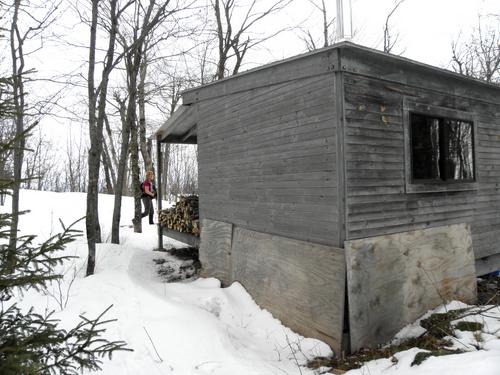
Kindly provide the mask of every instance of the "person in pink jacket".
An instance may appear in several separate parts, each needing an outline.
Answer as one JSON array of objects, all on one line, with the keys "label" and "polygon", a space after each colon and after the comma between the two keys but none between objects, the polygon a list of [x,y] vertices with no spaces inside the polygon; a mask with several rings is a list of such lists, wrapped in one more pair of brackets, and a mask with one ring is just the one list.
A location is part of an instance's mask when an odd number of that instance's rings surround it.
[{"label": "person in pink jacket", "polygon": [[153,217],[154,215],[153,200],[156,196],[156,188],[153,182],[154,178],[154,174],[151,170],[146,172],[146,177],[145,181],[141,184],[142,196],[142,200],[145,210],[141,215],[141,219],[142,218],[149,215],[149,224],[154,224]]}]

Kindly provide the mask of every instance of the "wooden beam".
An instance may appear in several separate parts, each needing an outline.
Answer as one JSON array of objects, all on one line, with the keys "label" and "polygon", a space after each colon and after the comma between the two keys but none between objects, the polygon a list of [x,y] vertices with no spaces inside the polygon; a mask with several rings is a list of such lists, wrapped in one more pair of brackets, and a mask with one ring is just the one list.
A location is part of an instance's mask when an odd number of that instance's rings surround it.
[{"label": "wooden beam", "polygon": [[[162,162],[162,157],[161,147],[162,143],[160,143],[158,137],[156,142],[157,160],[157,169],[156,173],[157,179],[157,216],[162,209],[162,194],[163,196],[162,187],[162,176],[161,172],[163,163]],[[157,225],[158,235],[158,250],[163,250],[163,240],[162,229],[159,221]]]},{"label": "wooden beam", "polygon": [[[347,230],[346,226],[347,220],[347,192],[346,165],[345,156],[346,152],[345,133],[345,114],[344,75],[342,71],[339,70],[335,72],[334,88],[335,111],[337,135],[336,141],[337,153],[336,163],[337,181],[337,198],[338,220],[338,247],[343,248],[347,235]],[[339,51],[337,65],[340,66],[341,62],[341,51]]]},{"label": "wooden beam", "polygon": [[182,141],[185,142],[186,142],[191,139],[196,138],[197,134],[197,125],[195,124],[194,126],[190,128],[188,132],[185,133],[182,137]]},{"label": "wooden beam", "polygon": [[193,247],[197,247],[198,248],[200,244],[200,238],[196,236],[189,234],[180,232],[163,227],[161,227],[162,229],[162,234],[178,241],[189,245]]},{"label": "wooden beam", "polygon": [[184,144],[197,144],[197,136],[192,136],[188,138],[183,137],[185,136],[180,136],[170,135],[165,138],[164,138],[162,142],[165,143]]},{"label": "wooden beam", "polygon": [[481,276],[492,272],[499,271],[500,269],[500,254],[495,254],[490,256],[476,260],[476,272],[477,276]]}]

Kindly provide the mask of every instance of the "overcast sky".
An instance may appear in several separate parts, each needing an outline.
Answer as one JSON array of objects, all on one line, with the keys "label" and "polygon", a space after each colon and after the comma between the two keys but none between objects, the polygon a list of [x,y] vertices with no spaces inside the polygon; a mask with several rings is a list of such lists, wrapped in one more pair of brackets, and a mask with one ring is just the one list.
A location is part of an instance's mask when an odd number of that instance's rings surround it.
[{"label": "overcast sky", "polygon": [[[500,14],[500,0],[406,0],[398,9],[391,19],[391,27],[394,33],[400,33],[398,45],[394,48],[394,52],[415,60],[442,67],[446,67],[449,62],[451,54],[451,43],[462,33],[464,37],[469,37],[474,27],[477,27],[479,15]],[[353,26],[355,33],[353,41],[368,47],[383,49],[383,26],[387,15],[395,4],[395,0],[352,0]],[[320,12],[312,12],[312,8],[308,4],[308,0],[296,0],[295,4],[287,11],[287,16],[283,16],[283,21],[291,23],[303,23],[304,27],[321,29]],[[304,44],[290,39],[277,41],[273,53],[277,59],[299,53],[304,51]],[[335,17],[336,5],[336,0],[325,0],[327,6]]]},{"label": "overcast sky", "polygon": [[[500,0],[405,0],[391,19],[391,28],[394,33],[399,33],[399,41],[393,52],[412,59],[440,67],[448,67],[451,55],[451,42],[461,35],[466,40],[477,26],[479,15],[500,14]],[[320,2],[322,0],[295,0],[284,11],[261,24],[254,31],[264,35],[271,33],[280,28],[289,27],[294,29],[279,35],[258,51],[248,54],[243,70],[305,52],[306,48],[305,43],[297,36],[301,33],[295,27],[311,30],[319,37],[321,33],[321,14],[311,6],[310,1]],[[395,0],[352,0],[353,25],[355,32],[354,42],[373,48],[381,49],[383,44],[383,26],[387,15],[395,4]],[[60,45],[55,48],[49,48],[36,59],[31,61],[39,71],[45,71],[48,76],[80,69],[85,77],[87,53],[86,49]],[[66,29],[69,39],[79,40],[84,46],[87,42],[89,29],[75,20],[64,19],[62,23]],[[67,120],[45,118],[42,123],[48,124],[47,131],[59,132],[69,124]],[[336,0],[325,0],[331,17],[335,16]],[[85,100],[86,91],[83,87],[78,97],[71,97],[73,103]],[[240,3],[250,0],[235,0]],[[81,4],[87,4],[86,0],[82,0]],[[81,120],[84,124],[86,115]]]},{"label": "overcast sky", "polygon": [[[451,54],[451,42],[462,34],[464,39],[469,37],[474,27],[477,27],[479,14],[485,17],[489,14],[500,14],[500,0],[405,0],[395,13],[391,19],[391,30],[399,35],[398,43],[393,52],[415,60],[443,67],[448,64]],[[368,47],[381,49],[383,45],[383,28],[386,17],[397,0],[351,0],[355,34],[353,41]],[[294,28],[299,27],[309,30],[319,37],[322,31],[321,14],[311,6],[310,1],[321,2],[321,0],[295,0],[284,11],[257,26],[253,31],[262,35],[273,33],[278,29],[287,27]],[[301,32],[296,28],[267,42],[264,49],[257,53],[247,55],[246,69],[295,55],[306,51],[305,44],[300,39]],[[59,46],[40,58],[42,65],[37,69],[50,69],[53,73],[65,67],[84,64],[87,57],[85,50]],[[67,22],[69,38],[79,39],[78,43],[86,44],[88,38],[86,25],[78,25],[78,20]],[[325,0],[330,17],[335,17],[336,9],[336,0]],[[236,3],[246,3],[250,0],[236,0]],[[58,54],[61,48],[65,50],[63,54]],[[264,4],[271,0],[263,0]],[[350,0],[343,0],[346,4]]]}]

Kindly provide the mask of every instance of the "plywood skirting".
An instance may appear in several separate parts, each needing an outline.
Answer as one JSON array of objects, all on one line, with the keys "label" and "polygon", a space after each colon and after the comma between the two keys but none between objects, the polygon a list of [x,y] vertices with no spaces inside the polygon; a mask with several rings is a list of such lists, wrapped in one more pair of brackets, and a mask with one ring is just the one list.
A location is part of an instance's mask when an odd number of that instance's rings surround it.
[{"label": "plywood skirting", "polygon": [[347,266],[347,279],[349,299],[349,311],[351,338],[351,349],[355,351],[363,347],[373,347],[387,342],[402,328],[415,320],[430,309],[434,308],[446,301],[459,300],[468,303],[476,302],[476,279],[474,256],[469,225],[459,224],[355,240],[345,242]]},{"label": "plywood skirting", "polygon": [[267,309],[287,326],[307,337],[315,337],[329,344],[336,353],[340,354],[344,312],[345,280],[345,258],[343,249],[311,243],[253,231],[235,227],[231,254],[232,260],[231,280],[240,282],[260,306]]},{"label": "plywood skirting", "polygon": [[228,285],[230,282],[231,256],[232,229],[233,224],[206,219],[204,219],[202,223],[201,239],[199,253],[202,268],[201,275],[207,277],[214,277],[220,279],[223,285]]}]

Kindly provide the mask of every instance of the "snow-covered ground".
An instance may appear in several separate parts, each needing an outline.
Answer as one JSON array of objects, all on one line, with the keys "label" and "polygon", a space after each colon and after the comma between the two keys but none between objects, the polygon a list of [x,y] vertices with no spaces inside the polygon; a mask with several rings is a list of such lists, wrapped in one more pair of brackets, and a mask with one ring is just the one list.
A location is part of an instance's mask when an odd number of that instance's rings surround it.
[{"label": "snow-covered ground", "polygon": [[[98,246],[95,276],[84,278],[86,247],[84,236],[66,248],[67,253],[80,257],[67,262],[61,271],[66,275],[60,284],[54,283],[48,294],[27,293],[21,298],[20,305],[26,307],[35,306],[39,312],[55,310],[64,327],[71,328],[82,314],[94,318],[112,304],[108,317],[119,319],[110,324],[106,334],[109,339],[126,341],[133,352],[118,352],[111,361],[104,359],[103,373],[107,375],[201,374],[231,375],[304,374],[317,374],[321,372],[299,367],[309,357],[330,355],[330,349],[320,341],[301,337],[285,327],[268,312],[259,308],[241,285],[235,284],[223,289],[216,279],[203,279],[174,283],[164,283],[156,273],[153,259],[169,257],[164,253],[152,251],[156,244],[156,226],[151,226],[144,220],[143,234],[136,234],[128,226],[132,217],[132,199],[124,198],[120,246],[107,243]],[[484,332],[479,335],[465,332],[454,344],[468,353],[430,358],[418,366],[410,366],[419,348],[399,353],[394,358],[372,361],[359,369],[348,371],[348,375],[385,374],[418,375],[422,374],[457,375],[500,375],[500,311],[498,307],[488,311],[486,316],[468,316],[468,320],[478,320],[484,324]],[[20,231],[25,234],[38,234],[42,240],[60,231],[59,218],[67,225],[85,214],[85,195],[77,193],[57,193],[30,191],[21,192],[21,208],[32,211],[20,218]],[[113,196],[100,195],[100,219],[104,242],[109,241]],[[417,323],[400,332],[400,337],[420,333]],[[165,247],[180,245],[173,240],[165,243]],[[76,227],[84,230],[83,220]],[[10,201],[1,210],[8,210]]]},{"label": "snow-covered ground", "polygon": [[426,351],[418,348],[414,348],[397,353],[393,358],[375,360],[367,363],[359,369],[347,372],[348,375],[390,375],[394,374],[401,375],[500,375],[500,306],[483,306],[479,307],[469,306],[457,301],[454,301],[428,312],[414,323],[409,325],[400,331],[392,342],[397,343],[406,338],[417,337],[424,333],[425,329],[420,326],[419,322],[434,313],[445,313],[453,310],[468,309],[465,317],[452,322],[452,326],[459,321],[477,322],[482,324],[483,328],[481,332],[460,331],[455,329],[456,337],[449,337],[452,344],[448,349],[461,351],[465,353],[454,354],[438,357],[429,357],[419,365],[411,366],[417,353]]},{"label": "snow-covered ground", "polygon": [[[61,285],[62,299],[57,282],[50,291],[50,295],[41,295],[34,292],[25,293],[19,306],[35,306],[38,311],[55,310],[64,327],[70,329],[78,320],[78,316],[96,317],[110,305],[109,318],[118,318],[117,322],[110,324],[106,334],[109,339],[126,341],[133,352],[118,352],[110,360],[104,360],[103,373],[107,375],[200,374],[240,375],[249,374],[311,374],[313,370],[299,369],[297,362],[303,363],[306,356],[328,355],[331,349],[318,340],[302,338],[285,327],[268,312],[259,308],[242,286],[236,283],[227,288],[221,288],[217,279],[200,279],[191,282],[165,283],[156,275],[153,259],[166,257],[165,253],[153,251],[157,242],[156,226],[147,225],[147,217],[143,221],[143,234],[135,234],[130,227],[134,202],[129,198],[124,198],[122,224],[120,245],[105,243],[98,246],[95,276],[84,278],[87,246],[83,237],[68,246],[67,252],[80,258],[69,261],[64,267],[65,279]],[[59,218],[67,225],[84,216],[86,195],[77,193],[55,193],[23,190],[20,195],[21,210],[32,210],[20,218],[20,231],[25,234],[38,234],[41,240],[61,231]],[[104,241],[109,241],[113,201],[113,196],[100,195],[99,212]],[[11,201],[7,201],[0,210],[7,210]],[[173,240],[163,245],[181,245]],[[85,230],[83,220],[76,227]]]}]

